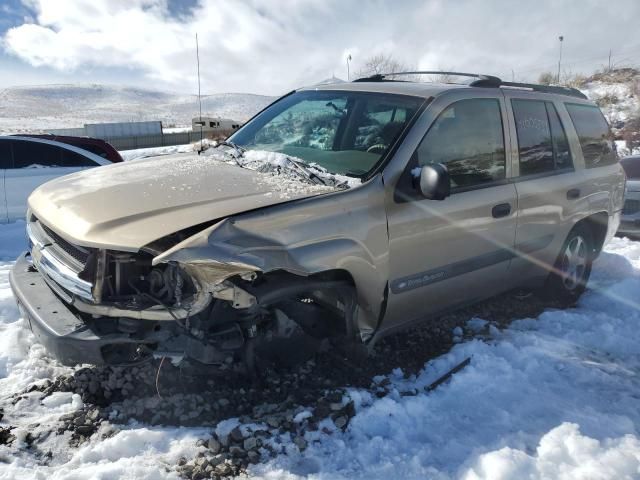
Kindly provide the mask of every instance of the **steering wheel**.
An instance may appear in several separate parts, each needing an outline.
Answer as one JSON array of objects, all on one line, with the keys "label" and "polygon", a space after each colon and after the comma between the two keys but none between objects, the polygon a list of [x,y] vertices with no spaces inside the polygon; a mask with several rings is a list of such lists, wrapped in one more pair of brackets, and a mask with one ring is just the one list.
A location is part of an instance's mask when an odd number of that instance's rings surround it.
[{"label": "steering wheel", "polygon": [[367,148],[366,152],[371,153],[380,153],[384,152],[387,148],[388,146],[385,144],[379,143],[371,146]]}]

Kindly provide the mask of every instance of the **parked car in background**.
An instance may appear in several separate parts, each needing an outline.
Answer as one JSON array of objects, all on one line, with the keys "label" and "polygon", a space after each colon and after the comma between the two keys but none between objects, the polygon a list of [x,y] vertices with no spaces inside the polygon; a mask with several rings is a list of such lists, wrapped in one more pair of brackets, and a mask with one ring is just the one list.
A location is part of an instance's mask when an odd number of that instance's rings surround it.
[{"label": "parked car in background", "polygon": [[[9,278],[17,300],[39,341],[63,363],[130,364],[158,356],[215,367],[245,366],[249,371],[294,354],[298,348],[332,341],[355,348],[448,311],[518,287],[543,287],[548,294],[572,302],[582,294],[589,278],[592,262],[619,227],[625,181],[609,127],[599,108],[576,89],[504,82],[496,77],[464,73],[474,79],[470,84],[434,84],[396,80],[380,75],[344,84],[317,86],[290,93],[263,110],[226,141],[202,154],[131,162],[71,175],[45,184],[30,195],[27,225],[31,251],[18,258]],[[280,172],[275,180],[266,168]]]},{"label": "parked car in background", "polygon": [[27,200],[30,194],[35,188],[52,179],[92,167],[111,164],[109,160],[81,148],[59,142],[37,138],[14,136],[0,137],[0,223],[11,221],[24,218],[27,210]]},{"label": "parked car in background", "polygon": [[22,135],[15,135],[21,137],[38,138],[67,144],[78,147],[97,155],[113,163],[118,163],[124,161],[119,152],[110,144],[104,140],[96,138],[72,136],[65,136],[49,134],[24,134]]},{"label": "parked car in background", "polygon": [[618,235],[634,237],[640,237],[640,155],[627,157],[621,160],[621,164],[627,176],[624,208],[623,208],[620,226],[618,230]]}]

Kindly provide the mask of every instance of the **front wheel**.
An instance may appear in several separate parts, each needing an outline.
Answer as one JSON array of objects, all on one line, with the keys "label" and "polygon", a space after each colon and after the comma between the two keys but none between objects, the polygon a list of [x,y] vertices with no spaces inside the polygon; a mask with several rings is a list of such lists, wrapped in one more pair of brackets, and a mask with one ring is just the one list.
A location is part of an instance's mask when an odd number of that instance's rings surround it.
[{"label": "front wheel", "polygon": [[585,289],[590,276],[594,254],[594,240],[590,229],[582,225],[577,225],[570,233],[564,243],[553,269],[550,273],[544,288],[545,296],[555,299],[570,302],[574,302],[581,296]]}]

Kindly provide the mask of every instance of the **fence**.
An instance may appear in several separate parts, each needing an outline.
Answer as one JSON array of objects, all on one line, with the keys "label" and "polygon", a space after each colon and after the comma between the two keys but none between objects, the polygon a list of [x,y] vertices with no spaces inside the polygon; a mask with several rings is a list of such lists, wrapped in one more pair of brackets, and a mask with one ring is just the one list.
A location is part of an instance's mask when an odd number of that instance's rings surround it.
[{"label": "fence", "polygon": [[[148,135],[142,135],[127,137],[112,137],[114,138],[105,137],[104,140],[111,144],[117,150],[129,150],[143,148],[151,148],[156,147],[180,145],[192,143],[200,141],[201,135],[199,131],[189,131],[183,132]],[[212,132],[204,132],[202,138],[211,138]]]}]

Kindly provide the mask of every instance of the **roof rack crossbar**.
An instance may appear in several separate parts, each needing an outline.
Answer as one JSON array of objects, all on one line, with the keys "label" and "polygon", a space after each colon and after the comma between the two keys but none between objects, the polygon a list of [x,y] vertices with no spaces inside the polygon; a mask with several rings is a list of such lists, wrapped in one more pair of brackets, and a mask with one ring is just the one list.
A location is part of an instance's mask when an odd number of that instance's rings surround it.
[{"label": "roof rack crossbar", "polygon": [[554,86],[513,82],[506,82],[495,76],[475,73],[440,71],[406,71],[402,72],[397,72],[378,74],[354,80],[354,82],[366,82],[377,81],[382,82],[387,78],[402,75],[445,75],[471,77],[477,79],[469,83],[469,86],[493,88],[505,87],[530,89],[538,92],[560,94],[585,99],[589,98],[578,90],[572,87]]},{"label": "roof rack crossbar", "polygon": [[381,74],[377,74],[367,77],[365,77],[354,80],[354,82],[373,81],[384,81],[385,78],[401,75],[441,75],[462,76],[476,78],[481,81],[486,81],[499,84],[501,81],[499,78],[494,76],[481,74],[460,72],[440,71],[404,71],[400,72],[394,72]]}]

